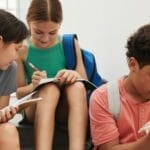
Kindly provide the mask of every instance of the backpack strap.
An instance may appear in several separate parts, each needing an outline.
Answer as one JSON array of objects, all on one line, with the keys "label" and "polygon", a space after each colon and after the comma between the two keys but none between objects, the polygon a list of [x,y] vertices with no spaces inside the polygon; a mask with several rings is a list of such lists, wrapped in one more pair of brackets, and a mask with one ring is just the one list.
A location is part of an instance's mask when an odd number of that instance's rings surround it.
[{"label": "backpack strap", "polygon": [[76,54],[75,50],[74,39],[77,39],[77,35],[75,34],[64,34],[63,37],[62,43],[63,45],[64,53],[66,60],[66,65],[67,69],[75,69],[76,65]]},{"label": "backpack strap", "polygon": [[118,117],[120,112],[120,97],[119,88],[118,81],[116,80],[112,81],[111,81],[107,83],[107,87],[108,101],[109,110],[113,115],[116,121]]},{"label": "backpack strap", "polygon": [[[85,69],[89,82],[90,81],[96,85],[97,86],[99,86],[104,83],[103,80],[99,74],[97,70],[97,68],[94,55],[93,53],[85,49],[81,48],[80,48]],[[78,39],[76,34],[64,34],[63,36],[62,43],[65,57],[66,61],[66,68],[69,69],[75,69],[76,67],[77,60],[76,55],[75,43],[74,42],[75,38],[77,41]]]}]

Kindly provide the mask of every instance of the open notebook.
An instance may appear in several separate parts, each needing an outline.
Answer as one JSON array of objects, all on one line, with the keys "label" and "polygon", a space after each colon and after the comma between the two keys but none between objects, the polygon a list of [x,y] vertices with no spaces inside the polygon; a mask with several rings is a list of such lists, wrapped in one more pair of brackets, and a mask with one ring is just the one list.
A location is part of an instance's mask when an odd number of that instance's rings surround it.
[{"label": "open notebook", "polygon": [[33,98],[31,97],[38,91],[35,91],[25,96],[20,99],[16,99],[18,100],[14,103],[10,105],[13,106],[18,106],[19,110],[20,111],[31,105],[35,104],[43,99],[41,97]]},{"label": "open notebook", "polygon": [[[97,86],[88,80],[82,79],[77,79],[76,82],[82,82],[87,90],[93,90],[97,88]],[[61,79],[53,78],[44,78],[46,79],[41,79],[40,84],[39,82],[39,86],[34,90],[38,90],[41,86],[46,84],[49,83],[57,83],[55,84],[59,83],[59,80]]]},{"label": "open notebook", "polygon": [[[29,106],[35,104],[43,99],[41,97],[33,98],[32,97],[35,93],[36,95],[36,93],[41,86],[49,83],[56,83],[56,85],[59,81],[59,79],[53,78],[47,78],[45,79],[41,79],[41,80],[37,88],[31,93],[25,96],[20,99],[18,99],[14,104],[13,102],[12,106],[17,106],[19,107],[19,111],[20,111]],[[90,90],[92,91],[97,88],[96,85],[95,85],[91,82],[87,80],[83,79],[77,79],[76,82],[82,82],[84,85],[86,89],[86,90]]]}]

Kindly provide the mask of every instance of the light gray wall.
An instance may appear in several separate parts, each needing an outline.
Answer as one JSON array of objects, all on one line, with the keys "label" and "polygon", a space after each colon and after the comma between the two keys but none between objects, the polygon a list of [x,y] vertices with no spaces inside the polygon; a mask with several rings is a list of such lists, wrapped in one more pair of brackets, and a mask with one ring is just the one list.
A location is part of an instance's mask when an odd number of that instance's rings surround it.
[{"label": "light gray wall", "polygon": [[[126,62],[125,51],[126,51],[125,47],[127,38],[139,27],[142,25],[150,22],[150,0],[61,0],[63,8],[64,14],[64,20],[62,26],[61,33],[77,33],[79,38],[79,42],[81,46],[90,50],[94,52],[95,54],[98,65],[98,68],[104,78],[111,80],[128,73],[128,68]],[[21,6],[21,17],[24,18],[23,16],[26,14],[26,9],[28,5],[30,0],[24,0],[27,2]]]},{"label": "light gray wall", "polygon": [[26,22],[26,15],[28,7],[31,1],[32,0],[16,0],[17,2],[17,14],[20,19]]},{"label": "light gray wall", "polygon": [[74,32],[78,34],[79,38],[80,45],[85,48],[91,49],[95,53],[97,62],[98,62],[98,66],[99,70],[104,78],[111,80],[128,73],[128,69],[126,61],[125,52],[126,51],[125,47],[127,38],[140,26],[150,22],[150,0],[62,0],[64,11],[64,22],[62,28],[62,33],[70,33]]}]

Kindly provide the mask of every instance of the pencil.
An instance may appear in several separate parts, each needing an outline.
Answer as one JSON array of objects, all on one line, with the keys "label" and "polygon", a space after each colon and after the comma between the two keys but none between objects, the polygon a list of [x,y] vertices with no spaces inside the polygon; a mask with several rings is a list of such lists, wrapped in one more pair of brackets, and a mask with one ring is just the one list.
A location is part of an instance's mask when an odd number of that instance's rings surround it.
[{"label": "pencil", "polygon": [[28,63],[31,68],[35,71],[39,71],[40,70],[31,63],[30,61],[29,63]]}]

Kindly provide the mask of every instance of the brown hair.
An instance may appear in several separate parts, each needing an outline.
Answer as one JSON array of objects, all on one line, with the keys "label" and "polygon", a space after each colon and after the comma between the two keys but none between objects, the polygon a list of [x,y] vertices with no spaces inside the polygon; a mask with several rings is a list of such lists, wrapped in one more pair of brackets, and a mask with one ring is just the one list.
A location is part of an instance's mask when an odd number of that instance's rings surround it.
[{"label": "brown hair", "polygon": [[15,16],[8,12],[2,9],[0,9],[0,35],[3,37],[3,41],[6,43],[13,42],[18,43],[25,39],[27,37],[28,33],[28,31],[24,23],[15,17]]},{"label": "brown hair", "polygon": [[32,1],[28,10],[27,16],[26,18],[28,23],[32,21],[49,21],[49,20],[54,22],[57,23],[61,23],[63,18],[62,12],[62,8],[61,4],[59,0],[32,0]]}]

